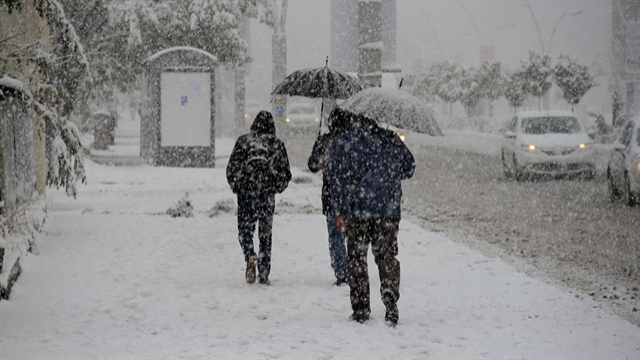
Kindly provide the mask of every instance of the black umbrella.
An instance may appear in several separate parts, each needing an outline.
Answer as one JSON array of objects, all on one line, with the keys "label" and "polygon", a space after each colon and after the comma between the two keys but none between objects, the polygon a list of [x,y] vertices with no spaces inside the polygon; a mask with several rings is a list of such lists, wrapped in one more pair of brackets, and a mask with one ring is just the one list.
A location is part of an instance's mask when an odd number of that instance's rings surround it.
[{"label": "black umbrella", "polygon": [[352,95],[362,90],[363,86],[357,78],[348,74],[329,68],[328,67],[328,56],[324,67],[298,70],[289,75],[272,91],[271,95],[281,95],[300,96],[312,98],[322,98],[321,119],[324,105],[324,99],[346,99]]}]

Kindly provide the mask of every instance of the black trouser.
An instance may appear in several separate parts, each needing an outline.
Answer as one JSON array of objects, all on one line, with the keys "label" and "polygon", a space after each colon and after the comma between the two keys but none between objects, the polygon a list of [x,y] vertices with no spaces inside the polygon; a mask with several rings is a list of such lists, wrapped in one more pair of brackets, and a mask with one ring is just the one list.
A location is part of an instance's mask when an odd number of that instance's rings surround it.
[{"label": "black trouser", "polygon": [[260,278],[268,278],[270,272],[271,264],[272,234],[272,227],[275,204],[275,194],[258,194],[254,195],[238,194],[237,198],[238,202],[237,220],[239,236],[239,241],[245,258],[245,262],[249,261],[249,258],[256,255],[254,248],[253,234],[255,230],[256,222],[258,223],[259,253],[258,257],[258,272]]},{"label": "black trouser", "polygon": [[367,261],[368,246],[371,242],[372,251],[378,270],[381,283],[380,292],[383,303],[388,307],[391,303],[395,304],[399,300],[400,270],[400,264],[396,257],[398,253],[398,247],[397,238],[399,221],[391,220],[349,220],[347,229],[348,267],[351,305],[354,312],[368,315],[370,311],[370,290]]}]

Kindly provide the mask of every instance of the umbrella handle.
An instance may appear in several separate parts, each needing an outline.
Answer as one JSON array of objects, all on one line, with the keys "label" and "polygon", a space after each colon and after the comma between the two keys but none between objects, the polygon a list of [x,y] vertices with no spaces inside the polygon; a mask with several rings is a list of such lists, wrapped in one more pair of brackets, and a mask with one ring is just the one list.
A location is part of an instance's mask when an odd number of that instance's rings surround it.
[{"label": "umbrella handle", "polygon": [[324,101],[324,97],[322,100],[321,109],[319,125],[318,136],[322,135],[321,134],[322,121],[323,113]]}]

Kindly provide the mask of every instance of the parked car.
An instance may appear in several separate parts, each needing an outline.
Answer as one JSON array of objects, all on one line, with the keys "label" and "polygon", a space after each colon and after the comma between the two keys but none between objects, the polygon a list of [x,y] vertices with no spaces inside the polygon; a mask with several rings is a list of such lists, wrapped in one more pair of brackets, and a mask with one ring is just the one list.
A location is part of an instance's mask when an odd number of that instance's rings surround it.
[{"label": "parked car", "polygon": [[612,153],[607,166],[608,190],[611,201],[619,201],[631,206],[638,204],[640,201],[640,116],[630,120],[623,126],[619,137],[614,143]]},{"label": "parked car", "polygon": [[582,176],[587,179],[593,179],[595,172],[595,157],[592,140],[574,113],[566,111],[532,111],[517,113],[509,123],[503,139],[502,152],[502,160],[505,177],[520,180],[528,179],[533,175],[562,176]]},{"label": "parked car", "polygon": [[301,103],[293,103],[287,105],[285,121],[285,131],[292,132],[299,131],[318,130],[320,118],[320,113],[313,104]]}]

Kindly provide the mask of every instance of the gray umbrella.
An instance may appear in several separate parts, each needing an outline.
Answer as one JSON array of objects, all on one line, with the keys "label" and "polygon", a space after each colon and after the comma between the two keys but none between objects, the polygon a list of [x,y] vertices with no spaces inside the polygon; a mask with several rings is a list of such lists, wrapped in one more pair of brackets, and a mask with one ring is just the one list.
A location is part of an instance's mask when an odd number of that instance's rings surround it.
[{"label": "gray umbrella", "polygon": [[363,90],[348,98],[339,108],[355,114],[362,115],[380,122],[400,128],[434,136],[443,136],[431,109],[421,100],[401,89],[376,87]]},{"label": "gray umbrella", "polygon": [[348,74],[329,68],[328,67],[328,56],[325,67],[297,70],[286,77],[281,83],[276,86],[270,95],[281,95],[300,96],[312,98],[322,98],[321,119],[324,105],[324,99],[346,99],[352,95],[362,90],[363,86],[357,78]]}]

